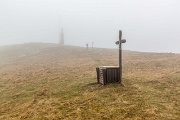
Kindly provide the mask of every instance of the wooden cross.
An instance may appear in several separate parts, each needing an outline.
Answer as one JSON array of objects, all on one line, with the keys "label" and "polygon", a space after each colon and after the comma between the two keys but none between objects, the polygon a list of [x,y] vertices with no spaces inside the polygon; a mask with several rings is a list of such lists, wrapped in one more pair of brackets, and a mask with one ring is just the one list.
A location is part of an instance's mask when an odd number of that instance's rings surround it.
[{"label": "wooden cross", "polygon": [[122,84],[122,43],[126,43],[126,40],[124,39],[122,39],[122,32],[123,31],[119,30],[119,41],[115,41],[117,42],[114,44],[119,45],[119,69],[120,75],[119,73],[120,77],[119,75],[120,80],[120,84]]}]

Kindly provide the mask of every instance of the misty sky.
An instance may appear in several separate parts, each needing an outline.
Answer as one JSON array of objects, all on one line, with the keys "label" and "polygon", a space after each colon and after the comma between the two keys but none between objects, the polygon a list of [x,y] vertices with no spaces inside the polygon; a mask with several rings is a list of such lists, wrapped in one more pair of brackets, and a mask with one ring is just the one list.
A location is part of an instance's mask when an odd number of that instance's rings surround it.
[{"label": "misty sky", "polygon": [[127,41],[127,43],[123,45],[123,49],[130,50],[140,51],[161,52],[176,52],[180,53],[180,0],[0,0],[0,46],[10,44],[33,42],[58,43],[59,41],[59,26],[64,28],[65,40],[65,44],[70,45],[86,46],[84,44],[94,42],[94,47],[113,48],[119,48],[114,44],[118,39],[118,30],[123,30],[123,36]]}]

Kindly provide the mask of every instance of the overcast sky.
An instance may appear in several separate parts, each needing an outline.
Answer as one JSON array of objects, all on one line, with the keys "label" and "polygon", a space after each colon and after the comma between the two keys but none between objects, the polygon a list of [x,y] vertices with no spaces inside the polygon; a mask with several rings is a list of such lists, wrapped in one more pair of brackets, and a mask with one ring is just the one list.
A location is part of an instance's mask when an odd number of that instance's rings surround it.
[{"label": "overcast sky", "polygon": [[119,48],[114,44],[118,39],[118,30],[123,30],[123,37],[128,41],[123,46],[124,49],[129,50],[139,51],[162,52],[176,52],[180,53],[180,0],[0,0],[0,46],[10,44],[33,42],[58,43],[59,41],[59,26],[64,28],[65,40],[65,44],[70,45],[86,46],[84,44],[94,42],[94,47],[115,48]]}]

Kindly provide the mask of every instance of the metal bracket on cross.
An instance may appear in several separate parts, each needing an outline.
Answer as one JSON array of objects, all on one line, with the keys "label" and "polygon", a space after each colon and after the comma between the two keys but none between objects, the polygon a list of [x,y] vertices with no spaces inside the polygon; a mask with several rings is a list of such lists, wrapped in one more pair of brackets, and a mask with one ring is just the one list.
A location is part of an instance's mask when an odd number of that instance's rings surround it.
[{"label": "metal bracket on cross", "polygon": [[[122,43],[126,43],[126,39],[122,39],[121,42]],[[115,41],[117,42],[114,44],[119,45],[119,41]]]}]

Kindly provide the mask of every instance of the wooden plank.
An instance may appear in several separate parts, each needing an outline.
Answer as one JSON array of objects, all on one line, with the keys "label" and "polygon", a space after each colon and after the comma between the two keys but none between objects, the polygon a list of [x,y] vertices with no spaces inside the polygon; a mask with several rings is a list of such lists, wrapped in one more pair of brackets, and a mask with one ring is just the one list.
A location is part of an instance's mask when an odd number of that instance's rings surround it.
[{"label": "wooden plank", "polygon": [[102,69],[103,75],[103,85],[107,84],[106,73],[106,69]]},{"label": "wooden plank", "polygon": [[97,66],[96,70],[97,74],[97,82],[100,83],[99,80],[99,68]]}]

